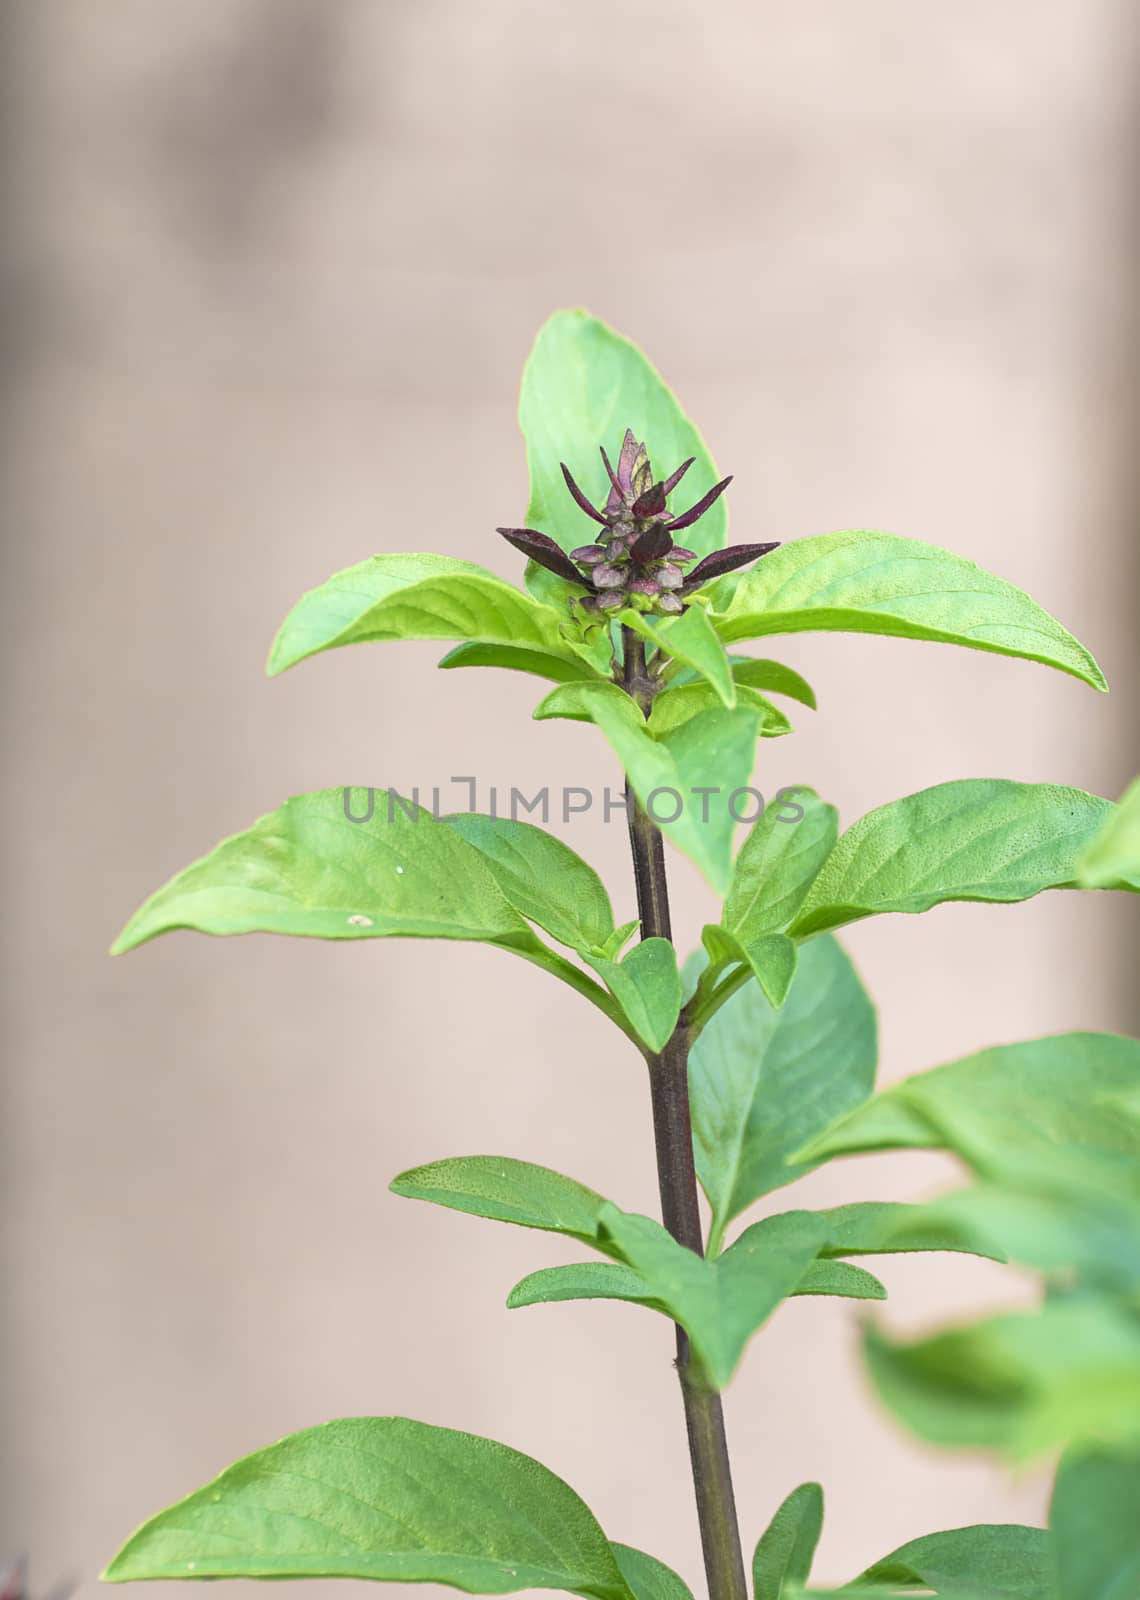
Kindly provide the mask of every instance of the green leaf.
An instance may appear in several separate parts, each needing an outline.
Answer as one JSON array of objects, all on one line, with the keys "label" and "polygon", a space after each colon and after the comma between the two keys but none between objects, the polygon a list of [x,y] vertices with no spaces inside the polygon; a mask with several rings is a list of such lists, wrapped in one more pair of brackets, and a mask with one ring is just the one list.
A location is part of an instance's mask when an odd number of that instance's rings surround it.
[{"label": "green leaf", "polygon": [[782,934],[762,935],[746,944],[719,925],[705,925],[702,931],[702,940],[709,957],[709,983],[727,966],[743,964],[756,979],[771,1006],[779,1009],[785,1002],[797,969],[798,953],[794,941]]},{"label": "green leaf", "polygon": [[821,1487],[815,1483],[804,1483],[785,1499],[757,1544],[753,1559],[753,1581],[755,1600],[790,1600],[799,1587],[808,1582],[812,1563],[822,1530],[823,1516],[823,1496]]},{"label": "green leaf", "polygon": [[1077,881],[1082,888],[1110,888],[1123,880],[1135,883],[1140,879],[1140,778],[1130,787],[1099,830],[1088,843],[1077,861]]},{"label": "green leaf", "polygon": [[[722,704],[719,694],[709,683],[703,681],[670,687],[660,691],[653,703],[648,723],[649,732],[659,739],[666,736],[698,714]],[[782,711],[754,689],[742,686],[737,688],[736,701],[739,706],[754,712],[757,718],[759,738],[783,737],[793,731],[791,723]]]},{"label": "green leaf", "polygon": [[1014,586],[962,558],[919,541],[873,532],[842,532],[785,543],[746,574],[725,578],[712,588],[713,619],[724,642],[791,632],[846,631],[943,642],[1035,661],[1058,668],[1102,690],[1107,688],[1102,673],[1088,651],[1045,611]]},{"label": "green leaf", "polygon": [[810,1264],[794,1293],[798,1295],[817,1295],[876,1300],[886,1300],[887,1288],[874,1275],[862,1268],[841,1260],[818,1259]]},{"label": "green leaf", "polygon": [[597,681],[599,673],[582,657],[561,656],[546,651],[501,644],[463,643],[450,650],[437,664],[443,670],[472,667],[497,667],[526,673],[557,682]]},{"label": "green leaf", "polygon": [[960,1595],[964,1590],[997,1600],[1052,1600],[1050,1535],[1044,1530],[1018,1525],[976,1525],[928,1535],[908,1542],[870,1567],[841,1593],[861,1594],[868,1585],[888,1585],[895,1593],[910,1592],[918,1584],[938,1595]]},{"label": "green leaf", "polygon": [[883,1091],[796,1152],[796,1159],[816,1160],[894,1148],[949,1148],[964,1156],[979,1173],[1007,1173],[1012,1158],[1033,1158],[1037,1165],[1063,1163],[1096,1173],[1094,1182],[1126,1192],[1135,1190],[1140,1172],[1140,1124],[1111,1105],[1112,1094],[1140,1081],[1140,1041],[1106,1034],[1074,1033],[988,1049],[914,1076]]},{"label": "green leaf", "polygon": [[667,939],[654,937],[643,940],[632,948],[621,963],[586,953],[583,958],[599,975],[620,1005],[638,1037],[654,1052],[662,1050],[676,1027],[682,1001],[681,981],[673,945]]},{"label": "green leaf", "polygon": [[164,932],[181,927],[222,936],[258,931],[330,939],[351,939],[399,936],[469,939],[508,944],[528,932],[526,923],[505,897],[480,853],[423,809],[415,810],[380,791],[370,820],[350,821],[346,810],[363,819],[371,791],[334,789],[295,797],[176,876],[145,903],[113,946],[113,954],[128,950]]},{"label": "green leaf", "polygon": [[865,1333],[865,1355],[880,1397],[909,1429],[930,1442],[948,1446],[994,1449],[1019,1462],[1077,1438],[1132,1438],[1140,1432],[1140,1320],[1114,1299],[1089,1293],[1051,1298],[1036,1315],[1003,1315],[971,1326],[950,1329],[910,1344],[894,1343],[872,1328]]},{"label": "green leaf", "polygon": [[457,813],[441,819],[479,852],[509,903],[522,915],[536,923],[558,941],[579,951],[600,948],[614,932],[613,912],[606,889],[595,871],[560,839],[529,823],[471,813]]},{"label": "green leaf", "polygon": [[317,653],[351,644],[398,639],[450,639],[524,647],[550,656],[577,659],[559,633],[560,615],[473,563],[431,554],[381,554],[339,572],[302,597],[284,622],[271,649],[268,670],[271,677]]},{"label": "green leaf", "polygon": [[[667,838],[690,857],[719,892],[726,889],[730,873],[732,836],[735,822],[728,805],[736,792],[745,789],[754,762],[757,716],[742,705],[731,711],[721,708],[703,711],[660,739],[652,738],[631,698],[613,684],[559,686],[535,711],[536,720],[561,715],[595,722],[609,741],[639,799]],[[701,787],[711,788],[715,794],[699,795]]]},{"label": "green leaf", "polygon": [[[816,696],[809,683],[798,673],[778,661],[729,654],[733,677],[738,687],[749,687],[755,690],[781,694],[795,700],[813,710],[817,708]],[[699,675],[679,661],[668,665],[663,674],[663,681],[673,687],[681,687],[697,682]]]},{"label": "green leaf", "polygon": [[1067,1453],[1059,1466],[1050,1509],[1050,1524],[1055,1565],[1054,1594],[1064,1600],[1134,1600],[1140,1589],[1140,1447],[1134,1442],[1127,1446],[1078,1448]]},{"label": "green leaf", "polygon": [[790,821],[781,816],[781,807],[768,805],[751,829],[736,858],[722,916],[722,926],[745,946],[761,936],[781,932],[792,923],[829,855],[834,849],[838,835],[838,814],[835,808],[820,801],[811,789],[797,788],[795,793],[803,814],[799,821]]},{"label": "green leaf", "polygon": [[640,918],[634,918],[614,929],[597,953],[610,960],[617,960],[621,951],[628,942],[632,935],[640,926]]},{"label": "green leaf", "polygon": [[646,1306],[670,1316],[668,1307],[637,1271],[625,1264],[601,1261],[580,1263],[540,1269],[527,1275],[510,1291],[507,1302],[508,1309],[581,1300],[604,1299],[619,1300]]},{"label": "green leaf", "polygon": [[1110,802],[1074,789],[999,780],[965,780],[938,785],[870,812],[843,835],[822,868],[791,931],[797,937],[839,927],[876,913],[921,913],[947,901],[1017,902],[1049,889],[1077,887],[1077,860],[1112,808]]},{"label": "green leaf", "polygon": [[[682,510],[701,496],[719,477],[706,446],[664,382],[637,347],[582,310],[557,311],[541,329],[524,371],[520,404],[520,423],[527,447],[531,492],[525,524],[549,534],[568,551],[591,540],[592,526],[569,496],[559,466],[564,461],[589,499],[596,504],[603,504],[610,489],[597,447],[604,444],[613,458],[627,426],[645,443],[658,478],[669,473],[686,458],[695,456],[695,464],[683,482],[691,497],[677,501]],[[685,535],[688,545],[702,555],[724,546],[728,515],[722,496]]]},{"label": "green leaf", "polygon": [[[511,1309],[533,1305],[592,1299],[614,1299],[645,1306],[671,1316],[670,1308],[638,1272],[626,1265],[606,1262],[587,1262],[538,1270],[524,1277],[511,1291],[506,1305]],[[886,1289],[872,1274],[843,1261],[816,1260],[809,1263],[790,1296],[823,1295],[882,1300],[887,1297]]]},{"label": "green leaf", "polygon": [[694,1600],[691,1592],[682,1579],[671,1569],[656,1558],[638,1550],[612,1541],[611,1548],[628,1586],[637,1600]]},{"label": "green leaf", "polygon": [[470,1593],[498,1594],[531,1588],[557,1588],[603,1600],[630,1600],[630,1590],[604,1534],[585,1504],[562,1480],[528,1456],[490,1440],[401,1418],[349,1418],[299,1432],[234,1464],[210,1484],[145,1523],[113,1559],[103,1577],[111,1581],[225,1577],[277,1578],[340,1577],[409,1582],[440,1582]]},{"label": "green leaf", "polygon": [[600,1218],[600,1234],[643,1279],[653,1299],[644,1303],[660,1307],[689,1333],[694,1358],[714,1389],[725,1388],[750,1338],[784,1299],[795,1292],[823,1237],[819,1223],[808,1213],[790,1213],[753,1224],[717,1261],[706,1260],[676,1242],[661,1225],[648,1218],[605,1207]]},{"label": "green leaf", "polygon": [[590,1188],[547,1168],[506,1157],[472,1156],[440,1160],[403,1172],[390,1182],[391,1191],[404,1197],[428,1201],[458,1211],[526,1227],[563,1234],[598,1247],[598,1218],[605,1200]]},{"label": "green leaf", "polygon": [[896,1202],[858,1202],[815,1213],[826,1225],[827,1237],[820,1254],[830,1257],[940,1251],[965,1253],[1003,1260],[1001,1251],[957,1227],[944,1225],[931,1213],[932,1207]]},{"label": "green leaf", "polygon": [[876,1014],[849,960],[835,940],[827,938],[805,945],[787,1002],[776,1011],[751,983],[728,1000],[698,1037],[690,1056],[690,1089],[698,1176],[713,1208],[715,1234],[756,1199],[804,1174],[810,1164],[788,1165],[788,1156],[843,1112],[863,1102],[873,1089],[877,1052]]},{"label": "green leaf", "polygon": [[660,619],[636,612],[629,612],[628,625],[663,652],[665,656],[684,663],[713,688],[722,704],[729,708],[736,705],[736,684],[730,662],[719,637],[702,606],[694,603],[676,617]]}]

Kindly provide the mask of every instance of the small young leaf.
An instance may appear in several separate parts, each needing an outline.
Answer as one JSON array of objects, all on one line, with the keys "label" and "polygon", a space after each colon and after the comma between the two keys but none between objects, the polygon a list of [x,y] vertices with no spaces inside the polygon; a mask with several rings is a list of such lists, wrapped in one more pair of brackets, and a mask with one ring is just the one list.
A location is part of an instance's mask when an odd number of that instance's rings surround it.
[{"label": "small young leaf", "polygon": [[632,1600],[621,1568],[593,1515],[569,1486],[535,1460],[489,1439],[400,1418],[351,1418],[304,1430],[237,1462],[205,1487],[145,1523],[112,1560],[103,1577],[112,1582],[159,1579],[344,1577],[405,1582],[440,1582],[473,1594],[502,1594],[530,1588],[557,1588],[603,1600]]},{"label": "small young leaf", "polygon": [[691,858],[718,891],[727,887],[731,861],[731,844],[735,821],[728,802],[746,786],[755,757],[757,714],[742,705],[731,711],[721,708],[703,711],[660,739],[652,738],[632,700],[614,685],[573,685],[558,687],[536,709],[537,720],[562,715],[595,722],[612,746],[643,806],[668,839]]},{"label": "small young leaf", "polygon": [[621,963],[584,952],[583,958],[599,975],[620,1005],[638,1037],[654,1052],[662,1050],[675,1029],[682,1004],[682,989],[673,945],[666,939],[655,937],[643,940],[632,948]]},{"label": "small young leaf", "polygon": [[626,1581],[636,1600],[694,1600],[691,1592],[682,1579],[671,1569],[656,1558],[638,1550],[612,1541],[611,1549]]},{"label": "small young leaf", "polygon": [[795,942],[783,934],[760,935],[747,944],[719,925],[709,924],[702,929],[702,942],[708,954],[710,976],[726,966],[743,963],[757,980],[770,1005],[778,1010],[785,1002],[797,969],[798,953]]},{"label": "small young leaf", "polygon": [[850,1263],[839,1260],[818,1259],[810,1264],[794,1292],[796,1296],[811,1295],[833,1296],[874,1300],[886,1300],[887,1288],[872,1273]]},{"label": "small young leaf", "polygon": [[1077,861],[1077,881],[1082,888],[1102,888],[1114,886],[1122,881],[1140,882],[1140,778],[1130,787],[1098,831],[1089,841]]},{"label": "small young leaf", "polygon": [[[666,688],[659,692],[653,703],[648,723],[649,732],[658,739],[667,736],[699,713],[720,706],[722,702],[716,690],[707,682],[700,681]],[[752,688],[739,685],[736,695],[736,705],[755,713],[758,721],[758,733],[761,738],[782,737],[794,731],[786,715],[769,700]]]},{"label": "small young leaf", "polygon": [[614,931],[613,911],[605,887],[594,870],[566,844],[537,826],[512,819],[497,818],[474,813],[458,813],[441,819],[479,852],[509,903],[522,915],[536,923],[558,941],[577,950],[589,950],[603,944]]},{"label": "small young leaf", "polygon": [[965,559],[918,541],[880,533],[846,532],[796,540],[784,545],[742,576],[726,578],[712,590],[712,619],[725,642],[791,632],[816,631],[860,632],[947,643],[1037,661],[1073,675],[1101,690],[1107,688],[1102,673],[1088,651],[1046,612],[1020,590]]},{"label": "small young leaf", "polygon": [[804,1483],[785,1499],[757,1544],[753,1559],[753,1580],[755,1600],[790,1600],[809,1579],[811,1566],[822,1530],[824,1506],[822,1490],[817,1483]]},{"label": "small young leaf", "polygon": [[[791,931],[796,938],[839,927],[871,915],[892,912],[919,913],[949,901],[1017,902],[1049,889],[1077,887],[1077,860],[1113,808],[1110,802],[1074,789],[999,780],[965,780],[936,786],[871,811],[843,835],[822,868]],[[1140,888],[1140,877],[1119,887]]]},{"label": "small young leaf", "polygon": [[661,619],[637,613],[629,613],[628,624],[667,656],[688,666],[712,687],[724,706],[731,708],[736,705],[736,684],[728,656],[703,607],[691,603],[680,616]]},{"label": "small young leaf", "polygon": [[632,935],[640,926],[640,918],[634,918],[615,929],[594,953],[615,962],[619,957],[622,950],[628,942]]},{"label": "small young leaf", "polygon": [[[749,687],[755,690],[781,694],[798,702],[813,710],[817,708],[816,696],[810,685],[799,673],[781,663],[767,659],[758,659],[734,654],[729,656],[733,677],[738,687]],[[662,680],[671,687],[681,687],[699,682],[699,675],[692,669],[677,661],[666,667]]]},{"label": "small young leaf", "polygon": [[437,664],[439,668],[447,670],[472,667],[494,667],[517,671],[547,679],[556,683],[598,680],[598,673],[583,657],[558,656],[548,651],[524,648],[505,644],[463,643],[450,650]]},{"label": "small young leaf", "polygon": [[931,1534],[909,1542],[874,1564],[843,1591],[859,1596],[868,1585],[886,1585],[899,1594],[918,1585],[941,1596],[973,1593],[999,1600],[1056,1600],[1052,1586],[1050,1536],[1045,1530],[1017,1525],[978,1525]]},{"label": "small young leaf", "polygon": [[1110,1447],[1093,1445],[1075,1448],[1062,1457],[1053,1492],[1050,1514],[1055,1587],[1048,1592],[1066,1600],[1131,1600],[1140,1590],[1140,1446],[1134,1443]]},{"label": "small young leaf", "polygon": [[439,1160],[401,1173],[389,1185],[391,1191],[404,1197],[424,1200],[458,1211],[531,1228],[563,1234],[598,1247],[598,1216],[605,1202],[595,1191],[548,1168],[506,1157],[472,1156]]},{"label": "small young leaf", "polygon": [[272,676],[317,653],[351,644],[398,639],[450,639],[525,647],[549,656],[576,659],[575,653],[559,635],[560,615],[473,563],[431,554],[380,554],[333,575],[326,583],[304,595],[283,623],[271,651],[268,670]]},{"label": "small young leaf", "polygon": [[662,1309],[689,1333],[695,1360],[712,1386],[718,1390],[726,1387],[749,1339],[785,1298],[794,1294],[823,1238],[822,1227],[810,1213],[790,1213],[753,1224],[717,1261],[705,1260],[676,1242],[659,1223],[607,1206],[601,1214],[601,1236],[644,1281],[653,1299],[646,1302]]},{"label": "small young leaf", "polygon": [[514,1309],[535,1305],[594,1299],[614,1299],[647,1306],[669,1316],[668,1308],[637,1271],[623,1264],[610,1262],[587,1262],[541,1269],[529,1274],[513,1287],[507,1299],[507,1308]]},{"label": "small young leaf", "polygon": [[[616,447],[626,426],[645,444],[658,477],[692,456],[696,461],[685,483],[695,501],[718,477],[708,449],[666,385],[638,348],[603,323],[578,309],[556,312],[541,329],[524,370],[519,414],[530,474],[530,498],[524,525],[546,532],[568,551],[584,543],[590,526],[567,492],[559,464],[565,462],[593,505],[605,503],[610,488],[597,447]],[[685,543],[701,555],[725,545],[728,512],[722,496],[686,535]]]},{"label": "small young leaf", "polygon": [[786,1004],[776,1011],[752,983],[731,997],[704,1028],[690,1054],[690,1089],[698,1176],[713,1208],[715,1232],[723,1234],[724,1225],[762,1195],[793,1181],[809,1168],[804,1164],[788,1165],[788,1157],[817,1132],[865,1100],[873,1088],[877,1054],[876,1014],[850,961],[835,940],[826,938],[805,945]]},{"label": "small young leaf", "polygon": [[954,1328],[910,1344],[894,1343],[872,1328],[865,1333],[864,1348],[870,1372],[881,1398],[908,1428],[924,1439],[942,1445],[999,1450],[1012,1461],[1023,1461],[1070,1440],[1085,1438],[1128,1438],[1140,1435],[1140,1320],[1118,1299],[1087,1293],[1049,1299],[1038,1313],[999,1316],[971,1326]]}]

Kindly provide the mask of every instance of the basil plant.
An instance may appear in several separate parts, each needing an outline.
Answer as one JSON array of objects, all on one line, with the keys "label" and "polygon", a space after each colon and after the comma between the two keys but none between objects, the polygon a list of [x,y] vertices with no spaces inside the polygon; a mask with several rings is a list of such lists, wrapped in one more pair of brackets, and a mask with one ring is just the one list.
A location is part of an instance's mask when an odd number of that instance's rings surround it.
[{"label": "basil plant", "polygon": [[[1140,1594],[1140,1042],[1086,1032],[1005,1045],[931,1069],[876,1095],[876,1013],[839,937],[850,923],[887,914],[918,915],[948,901],[1016,903],[1051,889],[1140,889],[1140,794],[1120,805],[1071,787],[998,778],[951,781],[888,802],[844,828],[827,798],[800,788],[767,805],[750,782],[758,740],[790,734],[789,708],[815,706],[811,685],[779,659],[742,651],[794,632],[870,633],[1028,659],[1105,690],[1102,674],[1086,648],[1018,588],[961,557],[913,539],[856,530],[785,542],[727,544],[726,488],[698,431],[641,352],[599,321],[571,310],[542,328],[522,378],[521,412],[530,480],[525,526],[500,528],[502,557],[526,559],[517,585],[472,562],[419,552],[373,555],[303,595],[280,629],[268,665],[275,675],[327,649],[411,639],[448,641],[442,667],[520,671],[544,682],[535,716],[593,724],[623,771],[636,915],[619,923],[600,876],[560,838],[517,816],[435,813],[398,794],[334,788],[295,796],[179,873],[136,912],[113,948],[122,953],[172,930],[368,941],[398,936],[484,941],[545,970],[603,1013],[646,1064],[660,1194],[631,1210],[563,1173],[502,1155],[451,1153],[392,1179],[397,1195],[578,1241],[584,1260],[531,1272],[509,1292],[509,1308],[580,1299],[628,1300],[675,1324],[676,1363],[709,1600],[777,1600],[824,1592],[810,1578],[824,1507],[818,1484],[794,1487],[755,1541],[750,1572],[734,1495],[721,1399],[755,1334],[792,1295],[882,1300],[887,1288],[862,1261],[906,1251],[966,1251],[1016,1262],[1041,1275],[1041,1307],[899,1342],[868,1321],[862,1335],[868,1372],[883,1402],[924,1440],[1027,1460],[1059,1456],[1048,1528],[986,1525],[917,1534],[836,1592],[865,1596],[930,1593],[960,1600],[1135,1600]],[[692,1600],[686,1581],[652,1555],[610,1538],[578,1493],[551,1470],[503,1443],[389,1414],[329,1421],[268,1445],[142,1524],[108,1565],[107,1580],[334,1577],[447,1584],[476,1595],[551,1588],[598,1600]],[[860,1151],[949,1149],[961,1162],[963,1186],[924,1206],[863,1199],[828,1211],[792,1206],[749,1223],[748,1209],[822,1164]],[[670,914],[666,845],[690,857],[723,901],[682,964]]]}]

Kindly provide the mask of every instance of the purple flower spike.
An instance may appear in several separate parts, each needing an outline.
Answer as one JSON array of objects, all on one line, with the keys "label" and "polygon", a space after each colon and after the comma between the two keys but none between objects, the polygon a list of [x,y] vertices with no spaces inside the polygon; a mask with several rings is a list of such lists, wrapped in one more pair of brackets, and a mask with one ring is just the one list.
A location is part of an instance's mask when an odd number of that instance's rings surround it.
[{"label": "purple flower spike", "polygon": [[[579,603],[590,613],[612,612],[636,601],[639,611],[674,615],[684,611],[686,598],[704,583],[743,566],[778,547],[775,543],[743,545],[719,551],[698,561],[696,552],[674,545],[673,534],[694,524],[708,511],[732,481],[728,476],[709,489],[690,509],[673,518],[666,500],[695,462],[691,456],[663,480],[655,480],[646,446],[627,428],[615,468],[604,446],[599,447],[609,482],[608,497],[602,510],[591,504],[564,463],[560,467],[574,504],[602,528],[596,542],[581,545],[568,556],[549,536],[531,529],[499,529],[500,533],[526,555],[556,575],[588,591]],[[698,563],[686,577],[683,568],[694,562]]]},{"label": "purple flower spike", "polygon": [[746,565],[778,548],[780,543],[778,542],[731,546],[706,556],[687,577],[684,586],[687,592],[727,573]]},{"label": "purple flower spike", "polygon": [[565,580],[584,587],[589,587],[588,581],[575,567],[569,556],[549,536],[535,530],[498,528],[497,532],[513,546],[538,564]]}]

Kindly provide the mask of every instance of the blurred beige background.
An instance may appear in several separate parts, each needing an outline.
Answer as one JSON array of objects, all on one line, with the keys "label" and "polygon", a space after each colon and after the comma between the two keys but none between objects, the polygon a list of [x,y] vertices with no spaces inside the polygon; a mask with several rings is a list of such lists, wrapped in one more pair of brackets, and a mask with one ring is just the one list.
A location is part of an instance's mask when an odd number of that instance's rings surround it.
[{"label": "blurred beige background", "polygon": [[[481,787],[616,781],[601,742],[579,726],[527,724],[539,686],[504,674],[434,674],[432,645],[345,650],[268,684],[261,669],[275,627],[300,591],[372,551],[430,547],[517,573],[493,526],[520,518],[527,493],[514,415],[518,376],[535,328],[555,306],[583,303],[639,340],[676,386],[728,472],[736,536],[787,539],[849,525],[881,527],[949,545],[1025,586],[1095,648],[1118,693],[1109,700],[1035,666],[897,642],[803,637],[780,651],[817,683],[822,711],[763,754],[759,783],[814,782],[852,819],[882,800],[957,775],[1053,779],[1115,795],[1135,768],[1137,109],[1139,15],[1125,0],[803,3],[556,0],[2,0],[6,122],[5,917],[7,1051],[1,1092],[0,1552],[29,1551],[37,1591],[69,1578],[90,1596],[98,1568],[134,1523],[256,1445],[331,1415],[394,1411],[495,1436],[537,1455],[576,1486],[613,1536],[657,1552],[704,1592],[667,1325],[616,1305],[502,1310],[511,1283],[561,1254],[553,1241],[395,1200],[385,1184],[407,1164],[481,1150],[527,1156],[573,1173],[634,1208],[655,1202],[648,1104],[640,1064],[581,1002],[524,965],[482,948],[170,938],[114,964],[104,950],[131,909],[169,874],[294,791],[343,782],[429,786],[476,773]],[[747,1545],[795,1483],[818,1476],[830,1507],[817,1575],[839,1581],[900,1541],[939,1526],[1040,1516],[1046,1479],[920,1449],[879,1413],[859,1374],[851,1307],[798,1300],[757,1340],[727,1405]],[[1133,1026],[1136,911],[1107,897],[1057,896],[1010,911],[963,907],[856,928],[847,940],[882,1011],[885,1080],[988,1043],[1065,1028]],[[939,1258],[888,1265],[891,1324],[911,1328],[1027,1292],[1004,1270]],[[929,1193],[949,1172],[933,1159],[838,1165],[797,1190],[805,1201]],[[622,828],[590,815],[563,830],[633,910]],[[708,897],[679,865],[676,920],[695,937]]]}]

